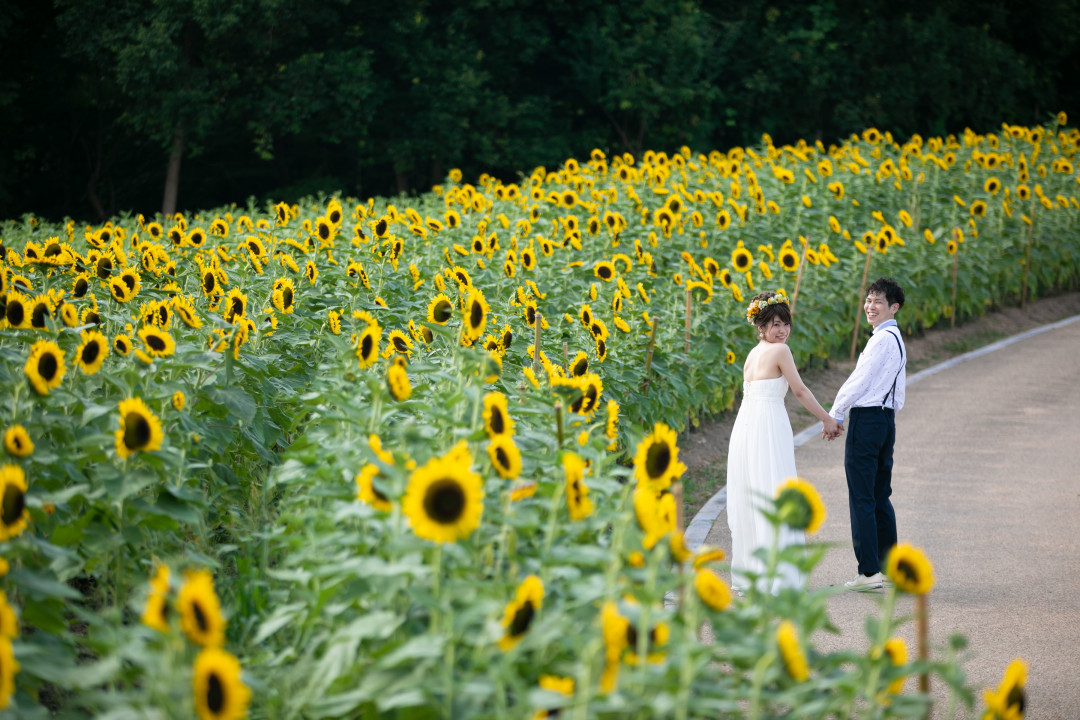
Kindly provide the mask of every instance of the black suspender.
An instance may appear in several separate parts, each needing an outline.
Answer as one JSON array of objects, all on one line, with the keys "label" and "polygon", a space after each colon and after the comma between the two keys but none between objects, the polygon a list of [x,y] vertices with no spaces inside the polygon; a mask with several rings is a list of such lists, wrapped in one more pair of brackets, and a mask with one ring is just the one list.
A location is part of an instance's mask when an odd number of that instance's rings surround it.
[{"label": "black suspender", "polygon": [[900,366],[894,378],[890,392],[882,399],[881,404],[882,410],[886,409],[886,403],[891,396],[895,402],[895,389],[899,374],[904,369],[904,357],[902,344],[898,335],[888,330],[884,330],[890,335],[894,337],[900,351],[901,361]]}]

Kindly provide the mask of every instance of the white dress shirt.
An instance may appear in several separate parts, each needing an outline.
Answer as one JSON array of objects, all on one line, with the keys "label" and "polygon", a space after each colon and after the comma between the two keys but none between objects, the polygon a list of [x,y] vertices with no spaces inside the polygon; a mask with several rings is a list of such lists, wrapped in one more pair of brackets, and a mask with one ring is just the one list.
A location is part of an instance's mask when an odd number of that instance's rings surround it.
[{"label": "white dress shirt", "polygon": [[[858,360],[854,371],[838,392],[829,414],[841,423],[850,407],[884,407],[899,410],[904,406],[906,378],[905,368],[907,358],[900,331],[894,319],[883,321],[873,332]],[[892,388],[895,377],[895,394]]]}]

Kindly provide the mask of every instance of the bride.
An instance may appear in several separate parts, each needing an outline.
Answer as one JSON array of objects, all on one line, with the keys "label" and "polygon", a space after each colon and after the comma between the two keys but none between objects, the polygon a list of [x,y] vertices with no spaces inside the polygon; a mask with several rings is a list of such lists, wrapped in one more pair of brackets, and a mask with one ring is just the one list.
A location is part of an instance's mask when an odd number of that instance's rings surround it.
[{"label": "bride", "polygon": [[[757,327],[759,342],[748,354],[744,364],[743,398],[730,438],[727,462],[728,522],[732,537],[732,588],[743,592],[752,583],[748,575],[763,576],[767,570],[763,561],[753,554],[760,548],[769,549],[774,541],[774,528],[760,511],[770,509],[778,489],[787,479],[796,477],[793,436],[784,402],[789,385],[797,400],[823,423],[826,435],[838,434],[840,425],[820,405],[800,377],[790,349],[786,344],[791,328],[791,317],[787,298],[782,294],[766,292],[756,296],[749,305],[746,316],[749,323]],[[758,584],[760,590],[778,591],[782,587],[799,587],[804,583],[800,571],[790,563],[780,563],[770,589]],[[782,525],[779,536],[779,548],[805,544],[804,534]]]}]

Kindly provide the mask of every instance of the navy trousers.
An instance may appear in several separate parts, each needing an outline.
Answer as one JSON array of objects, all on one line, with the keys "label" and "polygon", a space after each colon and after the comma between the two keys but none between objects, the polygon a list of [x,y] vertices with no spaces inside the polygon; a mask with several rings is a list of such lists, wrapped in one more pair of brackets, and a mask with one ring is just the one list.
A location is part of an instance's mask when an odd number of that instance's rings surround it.
[{"label": "navy trousers", "polygon": [[849,498],[849,508],[853,544],[860,575],[872,575],[881,571],[887,555],[897,541],[895,513],[890,500],[895,430],[894,410],[878,408],[850,408],[845,449],[845,467]]}]

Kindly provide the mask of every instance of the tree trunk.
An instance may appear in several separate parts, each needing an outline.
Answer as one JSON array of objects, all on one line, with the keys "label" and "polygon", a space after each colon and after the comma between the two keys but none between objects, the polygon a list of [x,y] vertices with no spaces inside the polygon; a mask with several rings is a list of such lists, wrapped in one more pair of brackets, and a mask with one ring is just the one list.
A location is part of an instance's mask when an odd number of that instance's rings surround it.
[{"label": "tree trunk", "polygon": [[166,177],[162,210],[163,217],[168,221],[176,212],[179,185],[180,169],[184,143],[184,138],[182,126],[178,124],[176,129]]}]

